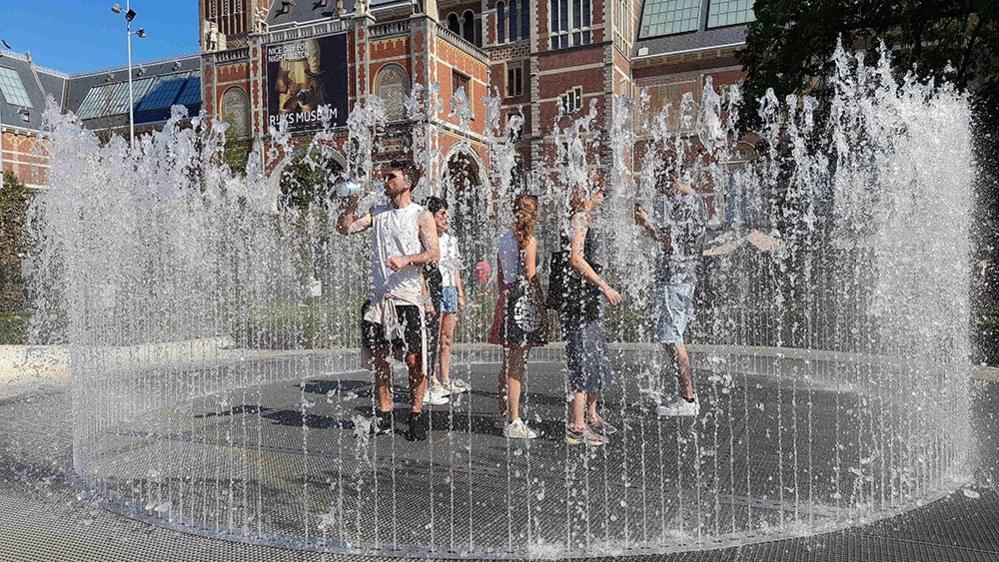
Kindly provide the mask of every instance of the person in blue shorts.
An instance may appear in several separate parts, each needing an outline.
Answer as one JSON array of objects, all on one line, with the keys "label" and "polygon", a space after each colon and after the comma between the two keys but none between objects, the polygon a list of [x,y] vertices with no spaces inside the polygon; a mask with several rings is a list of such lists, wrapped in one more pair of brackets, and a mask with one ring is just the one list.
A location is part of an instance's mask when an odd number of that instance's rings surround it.
[{"label": "person in blue shorts", "polygon": [[671,370],[679,382],[679,394],[656,408],[659,416],[696,416],[699,412],[699,404],[692,381],[692,368],[685,344],[684,334],[694,312],[693,301],[696,279],[706,228],[707,216],[705,204],[693,186],[692,174],[680,175],[674,172],[663,170],[657,176],[658,193],[653,203],[653,217],[638,204],[635,208],[635,221],[659,243],[661,251],[657,261],[653,303],[655,312],[654,328],[656,340],[662,344],[669,358]]},{"label": "person in blue shorts", "polygon": [[457,322],[458,313],[465,307],[465,293],[460,273],[461,259],[457,237],[449,233],[450,221],[448,201],[435,196],[427,199],[426,208],[433,214],[439,234],[440,259],[436,266],[440,276],[440,292],[434,304],[439,315],[440,325],[438,334],[437,363],[430,392],[432,396],[466,392],[471,388],[464,380],[451,376],[452,345]]}]

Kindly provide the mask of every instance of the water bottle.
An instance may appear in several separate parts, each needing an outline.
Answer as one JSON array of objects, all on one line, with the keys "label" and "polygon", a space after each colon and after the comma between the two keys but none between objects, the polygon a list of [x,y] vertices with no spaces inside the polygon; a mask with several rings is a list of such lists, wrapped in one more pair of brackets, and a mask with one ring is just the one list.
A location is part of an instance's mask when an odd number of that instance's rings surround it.
[{"label": "water bottle", "polygon": [[356,196],[363,196],[370,192],[374,182],[353,178],[339,181],[334,184],[336,194],[340,197],[345,198]]}]

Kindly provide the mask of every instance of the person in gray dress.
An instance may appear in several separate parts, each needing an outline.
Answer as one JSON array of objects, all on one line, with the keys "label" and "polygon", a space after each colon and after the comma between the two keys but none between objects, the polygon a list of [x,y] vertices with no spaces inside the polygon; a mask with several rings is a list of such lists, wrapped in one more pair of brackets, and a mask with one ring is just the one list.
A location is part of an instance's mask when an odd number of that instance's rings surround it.
[{"label": "person in gray dress", "polygon": [[590,174],[590,185],[577,187],[571,200],[572,212],[562,243],[568,247],[568,268],[559,316],[563,336],[566,342],[567,386],[572,398],[570,417],[566,427],[566,439],[569,444],[585,443],[590,446],[598,446],[607,443],[607,437],[618,430],[599,415],[598,398],[610,385],[612,370],[604,325],[603,300],[615,306],[622,302],[621,296],[601,275],[601,236],[593,218],[605,196],[605,184],[603,174],[598,171]]}]

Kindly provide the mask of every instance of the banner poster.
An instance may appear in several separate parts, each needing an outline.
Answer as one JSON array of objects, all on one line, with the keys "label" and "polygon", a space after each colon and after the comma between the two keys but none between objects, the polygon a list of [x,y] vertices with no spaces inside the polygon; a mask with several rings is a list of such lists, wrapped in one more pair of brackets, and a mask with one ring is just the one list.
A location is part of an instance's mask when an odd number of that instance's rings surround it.
[{"label": "banner poster", "polygon": [[329,118],[331,126],[345,126],[348,114],[348,89],[347,38],[345,34],[329,36],[266,46],[268,94],[268,126],[277,127],[282,118],[287,118],[289,131],[296,132],[322,129],[324,119]]}]

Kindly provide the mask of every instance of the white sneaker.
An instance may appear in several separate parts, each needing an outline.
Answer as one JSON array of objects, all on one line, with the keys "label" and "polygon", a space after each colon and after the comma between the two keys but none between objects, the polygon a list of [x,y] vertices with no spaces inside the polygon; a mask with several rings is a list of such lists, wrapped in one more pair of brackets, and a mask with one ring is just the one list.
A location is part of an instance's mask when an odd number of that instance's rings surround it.
[{"label": "white sneaker", "polygon": [[446,385],[439,383],[435,378],[429,385],[430,392],[439,396],[450,396],[453,389]]},{"label": "white sneaker", "polygon": [[695,395],[693,402],[689,402],[680,396],[676,396],[665,403],[658,406],[656,410],[658,416],[662,417],[671,416],[696,416],[699,412],[699,398]]},{"label": "white sneaker", "polygon": [[446,394],[443,393],[443,389],[436,388],[432,385],[425,391],[423,403],[428,405],[435,406],[445,405],[449,403],[449,399]]},{"label": "white sneaker", "polygon": [[533,439],[537,437],[537,433],[529,428],[523,420],[518,418],[504,427],[504,436],[513,439]]},{"label": "white sneaker", "polygon": [[462,393],[470,391],[470,385],[466,382],[460,379],[456,378],[452,378],[446,383],[442,383],[442,386],[450,391],[450,393]]}]

